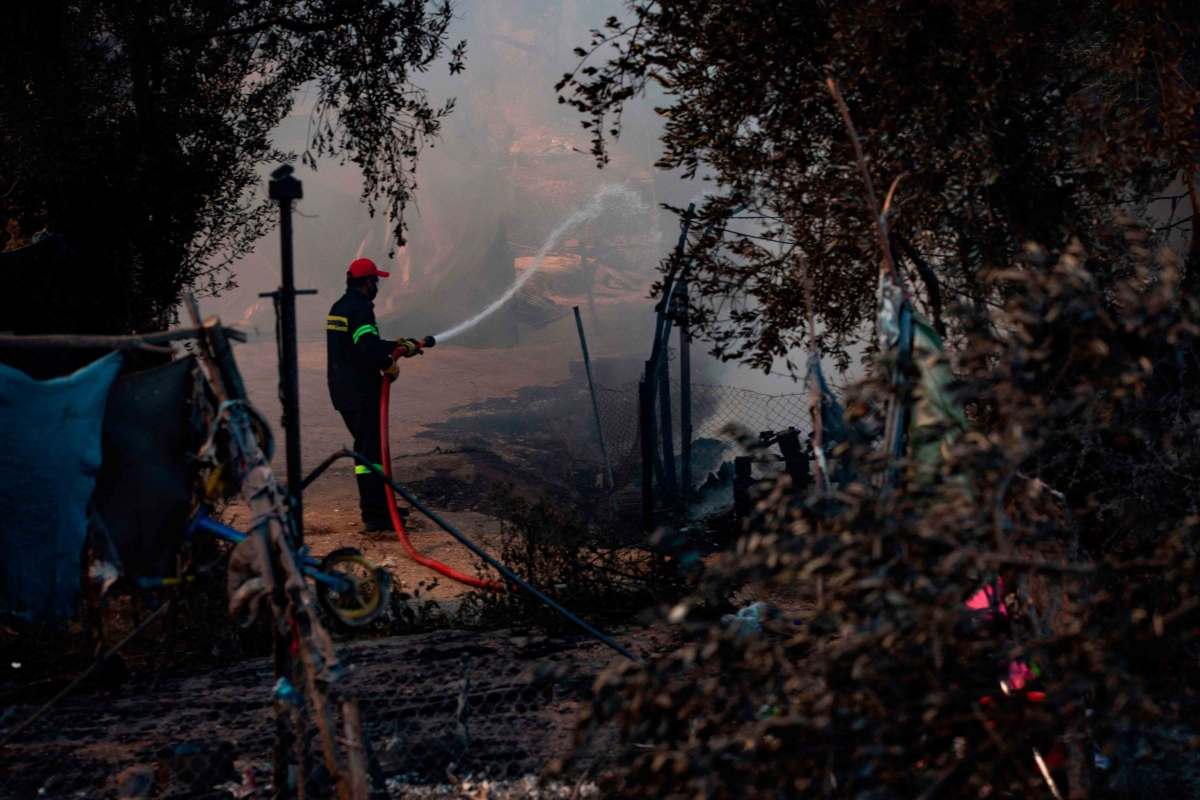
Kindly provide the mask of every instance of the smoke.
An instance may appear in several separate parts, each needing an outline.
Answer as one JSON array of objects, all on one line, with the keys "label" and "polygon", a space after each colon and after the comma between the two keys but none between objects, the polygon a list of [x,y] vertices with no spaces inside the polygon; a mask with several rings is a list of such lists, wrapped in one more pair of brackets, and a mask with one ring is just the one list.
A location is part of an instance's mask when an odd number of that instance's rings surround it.
[{"label": "smoke", "polygon": [[[663,121],[653,110],[656,94],[634,104],[623,114],[621,139],[611,143],[610,160],[601,173],[589,152],[591,133],[580,128],[580,114],[558,100],[553,84],[578,63],[573,51],[624,6],[622,0],[466,0],[454,34],[471,42],[466,71],[452,77],[444,67],[422,73],[417,82],[435,98],[457,98],[454,112],[443,120],[440,139],[421,153],[417,169],[420,187],[406,213],[406,245],[397,247],[386,212],[370,215],[361,198],[362,176],[355,163],[329,159],[318,170],[300,169],[305,198],[297,204],[294,226],[295,279],[298,286],[320,292],[297,302],[297,330],[301,342],[324,341],[327,309],[343,292],[346,266],[357,257],[369,257],[393,277],[382,282],[374,305],[380,329],[397,335],[450,329],[494,298],[478,288],[485,279],[477,273],[500,228],[522,257],[533,255],[570,210],[587,205],[603,184],[619,184],[640,196],[648,208],[636,218],[584,223],[562,235],[551,249],[578,256],[580,247],[593,249],[590,261],[617,271],[630,286],[648,282],[677,237],[653,235],[674,228],[674,220],[660,211],[660,205],[685,206],[698,185],[672,171],[654,169]],[[272,305],[258,296],[279,286],[279,239],[273,233],[233,267],[235,287],[201,299],[203,312],[241,323],[257,338],[271,338],[275,323]],[[652,304],[631,291],[629,300],[615,300],[598,287],[596,316],[598,354],[614,355],[643,347],[653,320]],[[301,90],[294,111],[273,134],[274,145],[300,153],[310,146],[312,91]],[[521,332],[525,339],[576,346],[574,327],[566,323]],[[530,282],[517,289],[522,295],[541,283],[552,265],[550,252]],[[508,286],[512,272],[496,285]]]},{"label": "smoke", "polygon": [[623,208],[626,215],[646,211],[646,205],[636,193],[619,184],[608,184],[603,186],[591,197],[587,203],[567,216],[553,229],[537,253],[530,267],[521,274],[506,292],[474,316],[435,337],[439,342],[446,341],[473,327],[508,302],[537,271],[546,256],[562,235],[575,226],[597,217],[609,207]]}]

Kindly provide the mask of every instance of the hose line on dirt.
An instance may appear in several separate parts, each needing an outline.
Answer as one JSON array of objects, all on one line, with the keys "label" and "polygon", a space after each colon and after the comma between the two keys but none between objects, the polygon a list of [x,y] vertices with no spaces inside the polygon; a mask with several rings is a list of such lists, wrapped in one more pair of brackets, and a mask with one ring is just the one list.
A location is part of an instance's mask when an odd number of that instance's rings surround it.
[{"label": "hose line on dirt", "polygon": [[[385,377],[382,383],[380,406],[380,417],[382,468],[384,474],[388,480],[384,482],[389,512],[398,538],[409,557],[417,563],[427,567],[457,582],[473,587],[502,592],[508,589],[501,583],[464,574],[434,559],[424,556],[417,551],[409,539],[398,510],[394,492],[391,485],[392,477],[392,468],[390,455],[389,428],[390,380]],[[393,353],[393,359],[401,358],[402,350],[398,347]]]},{"label": "hose line on dirt", "polygon": [[539,601],[605,645],[636,663],[643,664],[643,659],[584,621],[516,574],[452,526],[393,479],[385,475],[380,467],[361,454],[351,450],[343,449],[332,454],[316,467],[304,481],[301,486],[309,485],[336,461],[343,458],[351,458],[382,480],[398,493],[418,511],[426,516],[517,587],[533,598]]}]

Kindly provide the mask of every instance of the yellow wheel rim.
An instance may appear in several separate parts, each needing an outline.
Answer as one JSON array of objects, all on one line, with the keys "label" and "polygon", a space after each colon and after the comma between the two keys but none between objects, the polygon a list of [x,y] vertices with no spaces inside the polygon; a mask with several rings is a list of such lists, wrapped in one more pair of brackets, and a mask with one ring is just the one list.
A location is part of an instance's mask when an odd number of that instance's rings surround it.
[{"label": "yellow wheel rim", "polygon": [[[363,555],[343,554],[334,558],[329,564],[330,571],[336,570],[341,578],[350,582],[354,586],[350,592],[342,593],[330,591],[330,605],[338,616],[348,620],[357,620],[372,614],[378,607],[382,596],[375,565]],[[354,606],[346,605],[347,594]]]}]

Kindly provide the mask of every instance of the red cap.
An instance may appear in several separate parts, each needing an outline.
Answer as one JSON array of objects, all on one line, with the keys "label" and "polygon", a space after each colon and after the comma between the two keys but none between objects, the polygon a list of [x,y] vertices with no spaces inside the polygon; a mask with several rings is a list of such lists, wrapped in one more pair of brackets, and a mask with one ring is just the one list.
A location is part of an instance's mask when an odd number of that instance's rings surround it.
[{"label": "red cap", "polygon": [[385,277],[389,277],[391,273],[378,270],[375,263],[369,259],[365,258],[359,258],[351,263],[348,272],[348,277],[357,278],[372,276]]}]

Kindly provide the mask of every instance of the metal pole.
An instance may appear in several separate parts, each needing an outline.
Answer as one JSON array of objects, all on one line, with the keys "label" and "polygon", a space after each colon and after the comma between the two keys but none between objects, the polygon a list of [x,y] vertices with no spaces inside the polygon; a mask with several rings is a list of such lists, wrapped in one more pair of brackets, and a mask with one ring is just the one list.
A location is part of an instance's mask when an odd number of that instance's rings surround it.
[{"label": "metal pole", "polygon": [[639,386],[639,414],[642,472],[642,528],[648,533],[654,530],[654,501],[653,494],[655,437],[654,436],[654,386],[652,360],[645,363],[646,374]]},{"label": "metal pole", "polygon": [[[681,232],[676,249],[676,261],[668,272],[663,286],[663,299],[656,307],[657,316],[655,333],[652,345],[651,360],[656,366],[664,343],[663,329],[668,320],[666,313],[674,287],[676,273],[683,263],[688,234],[694,217],[695,204],[691,203],[687,209],[681,227]],[[649,379],[653,382],[655,376],[651,375]]]},{"label": "metal pole", "polygon": [[615,495],[615,484],[609,456],[604,437],[599,404],[583,326],[579,307],[575,305],[573,309],[581,345],[584,364],[589,385],[596,423],[599,443],[603,456],[614,513],[619,513],[619,509]]},{"label": "metal pole", "polygon": [[665,358],[660,362],[659,371],[659,409],[662,456],[666,488],[665,493],[669,502],[677,492],[677,487],[674,450],[670,384],[669,377],[669,363]]},{"label": "metal pole", "polygon": [[690,363],[690,333],[687,319],[688,301],[686,276],[684,276],[677,291],[677,308],[681,310],[679,329],[680,367],[680,421],[681,451],[680,502],[685,509],[690,499],[692,484],[691,459],[692,455],[692,401]]},{"label": "metal pole", "polygon": [[282,278],[280,293],[280,373],[283,417],[282,422],[286,439],[285,443],[287,482],[290,509],[298,541],[303,542],[302,491],[296,321],[292,222],[292,201],[303,197],[301,182],[292,176],[293,168],[287,164],[273,172],[269,187],[269,196],[280,203]]}]

